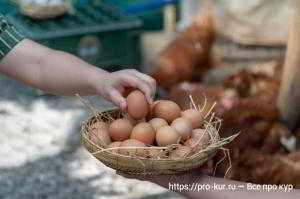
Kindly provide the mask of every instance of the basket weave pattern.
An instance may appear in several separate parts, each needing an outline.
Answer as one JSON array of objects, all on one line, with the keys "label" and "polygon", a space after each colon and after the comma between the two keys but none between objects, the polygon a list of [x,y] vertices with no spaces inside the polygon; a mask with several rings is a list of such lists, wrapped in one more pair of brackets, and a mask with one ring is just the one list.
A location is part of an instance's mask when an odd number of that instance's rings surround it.
[{"label": "basket weave pattern", "polygon": [[[88,137],[89,133],[92,133],[87,129],[91,129],[89,127],[99,119],[108,122],[108,120],[102,116],[108,114],[115,119],[122,117],[118,109],[113,109],[101,113],[97,118],[93,116],[83,123],[81,131],[81,142],[90,153],[100,161],[107,166],[116,170],[121,171],[126,173],[141,174],[173,174],[181,172],[190,170],[198,167],[202,165],[210,158],[215,155],[218,149],[229,142],[235,138],[223,139],[219,139],[214,141],[215,143],[208,146],[203,150],[191,156],[179,159],[153,158],[148,158],[128,156],[119,154],[108,150],[104,150],[104,146],[95,145]],[[215,137],[219,137],[217,129],[209,133],[216,133]]]}]

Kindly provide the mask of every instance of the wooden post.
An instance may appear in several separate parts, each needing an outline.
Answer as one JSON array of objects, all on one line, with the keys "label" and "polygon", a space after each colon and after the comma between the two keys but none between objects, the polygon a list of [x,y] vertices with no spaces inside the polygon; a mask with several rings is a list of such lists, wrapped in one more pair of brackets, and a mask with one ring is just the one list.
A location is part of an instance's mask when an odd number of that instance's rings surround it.
[{"label": "wooden post", "polygon": [[175,4],[170,4],[172,3],[165,5],[164,10],[164,31],[168,33],[174,33],[176,30],[176,8]]},{"label": "wooden post", "polygon": [[295,1],[295,12],[291,22],[288,42],[285,62],[282,77],[282,81],[280,90],[279,95],[277,101],[277,105],[280,112],[281,118],[290,128],[294,128],[299,121],[300,115],[300,0]]}]

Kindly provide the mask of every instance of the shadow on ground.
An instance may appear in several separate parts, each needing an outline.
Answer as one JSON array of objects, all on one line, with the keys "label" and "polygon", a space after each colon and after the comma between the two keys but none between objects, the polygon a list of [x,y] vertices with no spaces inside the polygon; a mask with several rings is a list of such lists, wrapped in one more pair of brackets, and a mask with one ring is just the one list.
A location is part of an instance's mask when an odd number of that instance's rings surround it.
[{"label": "shadow on ground", "polygon": [[[65,146],[62,151],[55,155],[49,156],[44,156],[35,160],[26,163],[20,166],[9,168],[0,168],[0,198],[4,199],[82,199],[87,198],[91,199],[108,198],[133,198],[124,195],[115,188],[121,185],[114,185],[118,177],[112,171],[102,171],[97,174],[90,177],[86,177],[82,178],[72,175],[73,170],[70,167],[70,163],[78,161],[78,153],[76,153],[81,147],[79,132],[81,127],[75,126],[68,135],[68,136]],[[179,198],[176,194],[169,191],[155,194],[145,193],[145,196],[136,197],[142,199],[169,198]],[[136,184],[131,183],[128,187],[128,191],[134,192]],[[106,182],[105,178],[109,178],[110,180]],[[81,117],[79,121],[83,121]],[[80,122],[76,122],[76,124],[80,124]]]},{"label": "shadow on ground", "polygon": [[[114,183],[117,176],[112,172],[104,171],[90,177],[81,178],[73,175],[70,167],[70,163],[78,161],[78,154],[76,153],[81,147],[79,136],[80,126],[74,126],[68,136],[63,149],[58,154],[45,156],[30,161],[20,166],[8,168],[0,168],[0,199],[66,199],[70,198],[75,199],[80,199],[87,198],[91,199],[108,198],[124,198],[121,192],[117,192]],[[22,106],[26,110],[30,110],[33,106],[34,102],[41,99],[51,108],[58,110],[62,110],[83,107],[81,103],[73,99],[63,98],[49,95],[43,96],[39,96],[33,89],[6,77],[0,76],[0,103],[10,101]],[[96,97],[93,97],[88,100],[97,107],[107,109],[113,105]],[[154,194],[142,197],[140,199],[169,198],[174,198],[174,193],[170,192],[163,192],[165,193]],[[129,191],[134,191],[135,184],[128,186]],[[73,122],[80,125],[83,118],[78,118],[78,122]],[[0,114],[9,114],[4,110],[0,110]],[[110,181],[98,180],[109,177]],[[105,187],[103,189],[102,182]]]},{"label": "shadow on ground", "polygon": [[76,151],[80,148],[79,133],[79,127],[75,127],[68,138],[64,149],[56,155],[43,157],[32,161],[18,167],[0,169],[0,199],[37,199],[48,198],[63,199],[70,198],[74,199],[89,198],[95,198],[96,194],[104,197],[110,195],[118,194],[112,190],[108,191],[104,191],[98,186],[92,186],[93,181],[98,179],[105,175],[110,175],[106,172],[103,172],[98,175],[81,179],[72,176],[68,166],[76,157]]}]

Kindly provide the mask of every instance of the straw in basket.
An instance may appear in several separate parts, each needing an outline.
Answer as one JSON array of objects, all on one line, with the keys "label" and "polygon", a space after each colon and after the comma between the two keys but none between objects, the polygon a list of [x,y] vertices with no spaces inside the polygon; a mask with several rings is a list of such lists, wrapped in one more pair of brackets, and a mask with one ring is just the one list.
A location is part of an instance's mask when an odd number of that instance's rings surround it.
[{"label": "straw in basket", "polygon": [[[215,155],[218,149],[227,144],[237,137],[238,134],[225,138],[220,138],[218,131],[219,131],[221,123],[220,119],[214,117],[214,113],[205,124],[205,133],[208,133],[210,137],[210,143],[204,148],[195,148],[196,151],[191,155],[183,158],[174,159],[157,157],[148,158],[121,154],[115,152],[117,148],[107,148],[103,145],[97,145],[90,140],[89,138],[93,131],[91,131],[91,126],[98,121],[102,121],[109,123],[115,119],[122,118],[122,112],[118,109],[113,109],[105,111],[100,111],[96,112],[95,109],[88,105],[93,112],[93,116],[89,118],[82,124],[81,135],[81,142],[88,151],[102,163],[111,168],[125,173],[136,174],[173,174],[190,170],[199,167]],[[178,146],[175,144],[165,147],[131,147],[127,149],[130,150],[144,149],[146,150],[152,148],[160,150],[163,152],[174,150]],[[211,111],[213,107],[209,110]]]}]

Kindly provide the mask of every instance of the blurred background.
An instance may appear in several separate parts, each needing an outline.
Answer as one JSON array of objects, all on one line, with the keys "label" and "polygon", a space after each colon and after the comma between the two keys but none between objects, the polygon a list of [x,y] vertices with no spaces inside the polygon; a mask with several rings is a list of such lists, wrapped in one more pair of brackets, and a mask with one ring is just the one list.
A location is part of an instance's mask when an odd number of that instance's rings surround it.
[{"label": "blurred background", "polygon": [[[71,53],[98,67],[110,71],[131,68],[147,73],[156,79],[159,85],[157,98],[168,98],[174,100],[183,108],[189,107],[188,93],[191,93],[200,105],[203,101],[203,92],[208,99],[208,103],[219,102],[215,111],[223,120],[222,136],[226,136],[242,131],[238,140],[230,145],[233,167],[228,177],[232,179],[260,183],[282,183],[300,186],[299,164],[300,156],[298,150],[300,138],[297,127],[290,128],[287,124],[281,121],[276,105],[276,101],[279,91],[291,17],[294,11],[293,0],[259,0],[251,1],[229,0],[68,0],[0,0],[0,10],[14,26],[29,38],[51,48]],[[80,124],[89,114],[77,99],[54,96],[24,85],[0,74],[0,146],[0,198],[8,199],[61,198],[183,198],[183,197],[151,183],[125,179],[117,175],[113,171],[95,160],[80,144]],[[96,96],[88,97],[92,104],[103,110],[114,105]],[[228,165],[225,161],[218,171],[218,175],[222,176]]]}]

